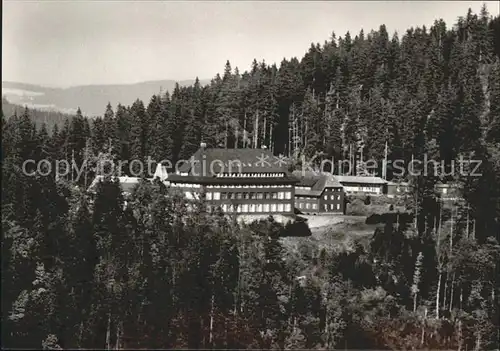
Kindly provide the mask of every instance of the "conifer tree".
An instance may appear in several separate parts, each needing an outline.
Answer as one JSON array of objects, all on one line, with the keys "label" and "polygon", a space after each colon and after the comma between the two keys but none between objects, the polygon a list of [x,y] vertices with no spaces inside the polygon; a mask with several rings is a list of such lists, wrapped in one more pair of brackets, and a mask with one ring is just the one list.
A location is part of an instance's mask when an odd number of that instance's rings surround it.
[{"label": "conifer tree", "polygon": [[[149,132],[148,117],[142,101],[137,99],[130,108],[131,127],[130,134],[130,152],[131,162],[137,160],[145,164],[148,153],[149,152],[148,147],[149,144],[148,139]],[[133,175],[138,176],[142,176],[140,173],[141,167],[136,163],[134,163],[131,168]]]},{"label": "conifer tree", "polygon": [[489,102],[489,114],[488,118],[489,126],[487,130],[487,140],[493,143],[500,143],[500,61],[498,58],[493,64],[491,72],[489,76],[489,94],[488,98]]},{"label": "conifer tree", "polygon": [[112,145],[116,153],[118,153],[117,119],[115,117],[111,104],[108,102],[103,118],[104,139],[107,145]]}]

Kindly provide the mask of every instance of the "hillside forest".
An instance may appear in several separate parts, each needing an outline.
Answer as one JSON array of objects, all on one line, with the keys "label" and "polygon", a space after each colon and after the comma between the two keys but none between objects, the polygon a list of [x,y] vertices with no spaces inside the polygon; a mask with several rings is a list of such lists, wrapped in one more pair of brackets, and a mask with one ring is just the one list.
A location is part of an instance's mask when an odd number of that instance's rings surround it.
[{"label": "hillside forest", "polygon": [[[146,102],[137,99],[131,106],[103,106],[103,117],[87,118],[79,111],[73,116],[58,115],[53,119],[40,111],[7,109],[2,102],[2,346],[6,348],[103,348],[108,349],[137,348],[424,349],[484,350],[499,347],[500,236],[500,17],[492,18],[485,8],[477,15],[470,11],[453,24],[438,20],[430,27],[409,28],[405,33],[389,35],[384,24],[369,33],[332,34],[323,44],[312,44],[302,58],[284,59],[279,65],[253,61],[249,71],[241,72],[227,61],[223,72],[205,86],[198,83],[153,96]],[[370,159],[401,159],[407,162],[428,155],[445,165],[431,176],[409,176],[402,179],[414,184],[412,196],[405,202],[406,213],[393,213],[385,218],[366,245],[354,240],[346,251],[318,247],[305,241],[293,248],[284,246],[280,237],[287,228],[271,219],[243,225],[215,210],[207,212],[201,201],[190,212],[184,199],[172,195],[162,183],[142,181],[130,197],[125,200],[114,177],[100,183],[94,197],[84,192],[96,174],[96,165],[102,160],[188,159],[203,141],[211,147],[266,147],[300,165],[300,157],[349,160]],[[24,159],[57,161],[63,159],[86,165],[83,177],[28,176],[21,170]],[[463,187],[463,200],[445,203],[433,191],[437,181],[460,183]],[[459,157],[481,161],[480,176],[475,177],[448,172]],[[393,179],[393,169],[387,169],[388,179]]]}]

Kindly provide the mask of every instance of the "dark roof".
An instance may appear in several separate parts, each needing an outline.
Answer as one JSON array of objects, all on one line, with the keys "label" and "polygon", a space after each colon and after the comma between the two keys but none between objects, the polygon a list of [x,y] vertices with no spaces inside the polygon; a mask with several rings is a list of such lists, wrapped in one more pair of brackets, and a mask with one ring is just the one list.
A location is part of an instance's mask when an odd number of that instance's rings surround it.
[{"label": "dark roof", "polygon": [[[306,178],[299,178],[296,176],[299,180],[299,184],[298,182],[297,186],[309,187],[313,187],[312,186],[317,183],[318,179]],[[294,174],[295,176],[295,171]]]},{"label": "dark roof", "polygon": [[336,175],[337,180],[341,183],[349,183],[370,184],[377,184],[381,185],[383,184],[387,184],[387,181],[379,177],[367,176],[344,176]]},{"label": "dark roof", "polygon": [[316,197],[320,196],[323,192],[325,188],[342,188],[342,186],[335,178],[331,173],[308,172],[298,171],[294,171],[293,175],[299,179],[299,183],[295,186],[307,187],[311,189],[303,189],[295,188],[295,195],[300,196],[309,196]]},{"label": "dark roof", "polygon": [[288,175],[281,177],[264,177],[260,178],[252,177],[217,177],[213,176],[211,177],[193,176],[189,175],[185,176],[174,174],[170,174],[167,179],[168,182],[183,183],[210,184],[214,185],[221,184],[227,185],[228,184],[256,184],[263,185],[268,184],[272,185],[285,184],[293,184],[298,181],[295,177]]},{"label": "dark roof", "polygon": [[251,149],[247,148],[237,149],[209,148],[199,148],[188,162],[184,162],[177,170],[181,173],[187,173],[195,175],[213,176],[212,169],[214,173],[224,172],[241,173],[278,173],[287,172],[285,160],[273,155],[271,151],[267,149]]}]

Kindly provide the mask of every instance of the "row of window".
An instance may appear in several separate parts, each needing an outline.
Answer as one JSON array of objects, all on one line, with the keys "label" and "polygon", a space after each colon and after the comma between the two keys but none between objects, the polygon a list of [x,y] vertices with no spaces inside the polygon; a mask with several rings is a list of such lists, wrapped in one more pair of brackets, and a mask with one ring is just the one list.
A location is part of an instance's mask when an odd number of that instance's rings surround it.
[{"label": "row of window", "polygon": [[[316,203],[298,203],[298,208],[301,209],[308,209],[317,210],[318,206]],[[324,210],[327,211],[339,210],[341,209],[341,205],[339,204],[333,204],[327,205],[329,204],[324,204]]]},{"label": "row of window", "polygon": [[[236,189],[237,188],[267,188],[265,189],[273,188],[277,188],[277,186],[275,185],[207,185],[206,187],[207,189],[220,188]],[[278,187],[287,188],[292,188],[292,185],[288,184],[289,185],[281,185]]]},{"label": "row of window", "polygon": [[[222,204],[221,207],[222,211],[226,213],[263,213],[276,212],[280,213],[285,212],[291,212],[291,204],[286,204],[280,203],[282,204],[243,204],[239,205],[229,204]],[[208,206],[209,210],[211,209],[211,206]]]},{"label": "row of window", "polygon": [[256,199],[256,200],[269,199],[287,200],[291,199],[291,192],[234,192],[236,193],[230,192],[206,192],[206,200],[228,200],[235,199],[239,200],[243,199],[247,200]]},{"label": "row of window", "polygon": [[[301,190],[311,190],[311,187],[300,186],[296,186],[296,189]],[[339,192],[342,190],[339,188],[334,188],[332,189],[331,190],[331,191],[335,192]]]},{"label": "row of window", "polygon": [[284,177],[284,173],[221,173],[217,174],[217,177],[222,178],[231,178],[235,177],[239,178],[243,177],[260,178],[269,178]]},{"label": "row of window", "polygon": [[344,189],[348,192],[365,192],[376,193],[380,193],[381,190],[380,187],[376,187],[358,186],[345,186]]},{"label": "row of window", "polygon": [[182,183],[171,183],[170,186],[173,187],[190,188],[200,188],[201,186],[200,184]]},{"label": "row of window", "polygon": [[[340,200],[340,195],[330,195],[330,200]],[[328,195],[324,195],[324,200],[328,200]]]},{"label": "row of window", "polygon": [[298,203],[298,208],[303,209],[311,209],[316,210],[317,208],[317,204],[315,203]]},{"label": "row of window", "polygon": [[[206,188],[226,188],[230,189],[243,188],[277,188],[277,186],[275,185],[207,185]],[[171,183],[170,185],[171,187],[190,188],[200,188],[201,186],[200,184],[188,183]],[[293,186],[289,184],[287,185],[281,185],[278,187],[286,188],[290,188]]]}]

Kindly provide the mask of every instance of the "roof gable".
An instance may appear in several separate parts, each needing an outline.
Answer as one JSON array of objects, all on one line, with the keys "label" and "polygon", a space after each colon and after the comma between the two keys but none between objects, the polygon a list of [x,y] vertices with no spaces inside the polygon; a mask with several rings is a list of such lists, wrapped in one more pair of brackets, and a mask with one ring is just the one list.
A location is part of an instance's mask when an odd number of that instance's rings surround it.
[{"label": "roof gable", "polygon": [[308,187],[311,189],[296,189],[296,195],[309,196],[320,196],[326,188],[344,188],[335,178],[331,173],[325,172],[320,173],[318,172],[302,171],[298,170],[293,172],[294,176],[300,180],[297,186]]},{"label": "roof gable", "polygon": [[190,160],[187,160],[180,165],[177,171],[180,173],[188,173],[189,175],[204,176],[212,176],[218,173],[288,173],[284,162],[277,162],[281,159],[273,155],[271,151],[266,149],[250,149],[246,148],[242,149],[203,148],[202,148],[200,148],[195,153]]},{"label": "roof gable", "polygon": [[387,184],[387,181],[379,177],[367,176],[343,176],[337,175],[339,176],[335,176],[339,182],[344,183],[342,182],[350,183],[371,184],[376,184],[380,185]]}]

